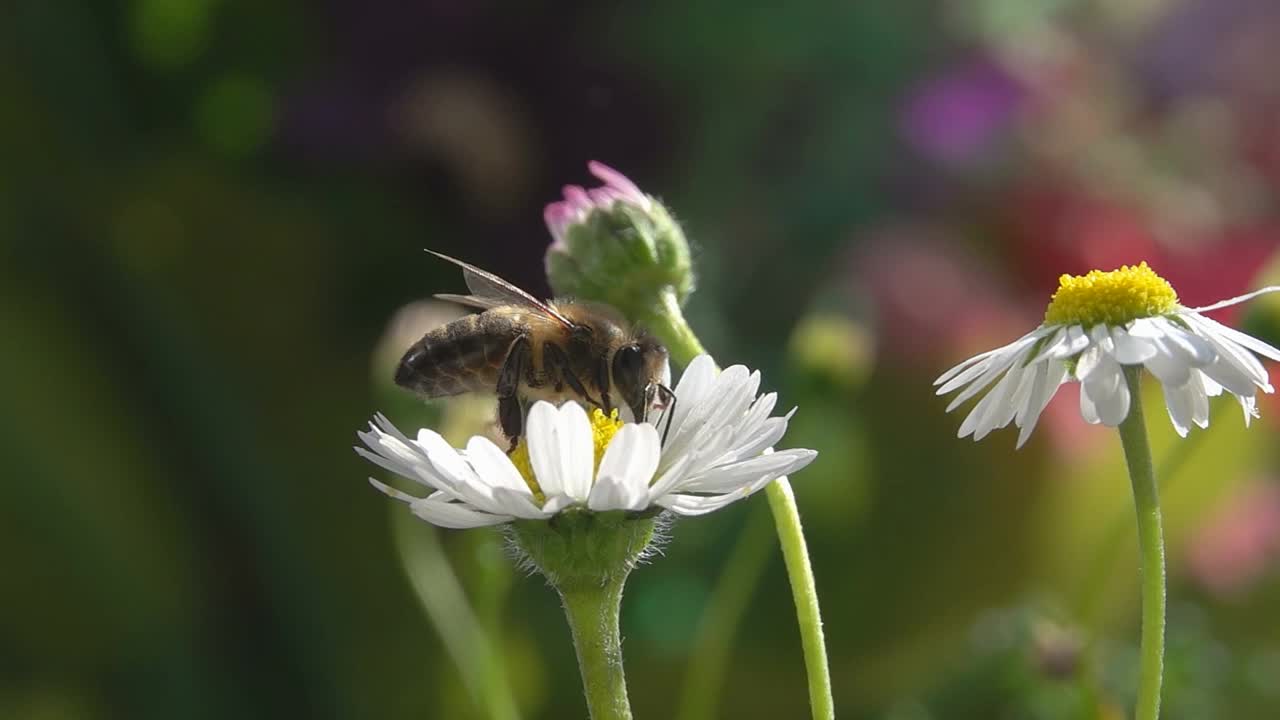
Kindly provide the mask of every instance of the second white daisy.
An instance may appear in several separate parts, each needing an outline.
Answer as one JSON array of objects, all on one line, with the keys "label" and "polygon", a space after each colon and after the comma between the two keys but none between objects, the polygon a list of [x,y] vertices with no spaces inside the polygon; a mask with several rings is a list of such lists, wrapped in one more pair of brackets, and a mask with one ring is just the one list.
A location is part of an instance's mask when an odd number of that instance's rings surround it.
[{"label": "second white daisy", "polygon": [[1280,349],[1206,317],[1202,312],[1232,305],[1280,288],[1269,288],[1203,308],[1186,308],[1178,304],[1174,289],[1144,263],[1109,272],[1093,271],[1083,276],[1063,275],[1041,326],[1007,345],[969,358],[935,380],[939,395],[960,391],[947,408],[948,412],[991,387],[963,421],[958,434],[978,440],[1012,422],[1020,428],[1017,445],[1025,444],[1041,414],[1062,383],[1080,381],[1080,412],[1087,422],[1117,427],[1129,414],[1131,399],[1122,366],[1143,366],[1161,383],[1169,416],[1176,431],[1184,437],[1192,425],[1207,427],[1209,418],[1208,398],[1227,392],[1239,401],[1247,423],[1257,415],[1256,391],[1273,392],[1266,370],[1254,353],[1280,362]]}]

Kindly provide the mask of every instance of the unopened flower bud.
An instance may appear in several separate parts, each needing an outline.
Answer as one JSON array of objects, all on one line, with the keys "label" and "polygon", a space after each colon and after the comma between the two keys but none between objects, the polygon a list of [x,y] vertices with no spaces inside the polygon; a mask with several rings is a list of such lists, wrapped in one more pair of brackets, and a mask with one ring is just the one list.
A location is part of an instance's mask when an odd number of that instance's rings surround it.
[{"label": "unopened flower bud", "polygon": [[[642,192],[636,185],[620,173],[594,160],[587,167],[605,185],[591,189],[571,185],[563,188],[564,199],[548,205],[543,216],[554,239],[545,256],[548,279],[555,294],[602,302],[617,308],[627,316],[654,329],[669,345],[674,338],[663,337],[666,326],[677,325],[682,336],[687,331],[680,313],[680,306],[695,287],[688,241],[677,222],[658,200]],[[685,363],[696,353],[690,344],[690,353],[680,359]]]}]

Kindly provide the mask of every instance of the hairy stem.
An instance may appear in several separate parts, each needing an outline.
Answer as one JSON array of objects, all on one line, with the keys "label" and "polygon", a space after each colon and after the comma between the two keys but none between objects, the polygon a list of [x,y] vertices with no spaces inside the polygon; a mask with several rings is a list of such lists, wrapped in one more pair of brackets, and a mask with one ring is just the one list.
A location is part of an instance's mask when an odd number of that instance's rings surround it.
[{"label": "hairy stem", "polygon": [[1131,398],[1130,414],[1118,427],[1133,490],[1137,519],[1141,566],[1141,594],[1142,610],[1139,679],[1135,720],[1158,720],[1162,679],[1165,626],[1166,582],[1163,536],[1157,485],[1143,416],[1140,392],[1140,366],[1125,367],[1125,375]]},{"label": "hairy stem", "polygon": [[[807,673],[812,717],[816,720],[828,720],[834,716],[830,677],[816,586],[798,511],[789,480],[782,476],[767,486],[766,493],[786,565],[796,610]],[[675,361],[685,366],[695,357],[706,352],[684,318],[673,290],[663,294],[660,307],[654,309],[652,318],[645,318],[649,326],[666,345]]]},{"label": "hairy stem", "polygon": [[632,716],[629,704],[624,673],[619,625],[619,615],[622,592],[625,577],[605,581],[603,585],[578,585],[558,588],[572,634],[591,720],[630,720]]}]

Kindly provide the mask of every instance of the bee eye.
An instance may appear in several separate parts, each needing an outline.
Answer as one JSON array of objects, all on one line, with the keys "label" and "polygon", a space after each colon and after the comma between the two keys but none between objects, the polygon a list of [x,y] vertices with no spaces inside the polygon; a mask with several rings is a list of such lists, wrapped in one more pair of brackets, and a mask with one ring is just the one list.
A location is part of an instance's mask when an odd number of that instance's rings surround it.
[{"label": "bee eye", "polygon": [[633,345],[623,347],[616,351],[613,361],[613,371],[616,382],[618,378],[637,377],[643,372],[643,359],[639,348]]}]

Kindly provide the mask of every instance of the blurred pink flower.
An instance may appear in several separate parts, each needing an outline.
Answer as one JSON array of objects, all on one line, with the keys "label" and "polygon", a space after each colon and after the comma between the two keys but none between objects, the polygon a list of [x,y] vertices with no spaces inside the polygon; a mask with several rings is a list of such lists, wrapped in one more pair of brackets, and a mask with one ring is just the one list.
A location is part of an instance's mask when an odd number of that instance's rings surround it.
[{"label": "blurred pink flower", "polygon": [[[1017,266],[1018,275],[1025,278],[1029,290],[1042,292],[1047,300],[1062,273],[1082,273],[1095,268],[1134,264],[1145,260],[1179,290],[1180,301],[1189,306],[1209,303],[1216,298],[1239,296],[1255,285],[1258,273],[1274,255],[1280,242],[1280,225],[1269,223],[1224,228],[1190,243],[1176,244],[1160,241],[1150,227],[1154,224],[1141,209],[1097,198],[1063,185],[1045,183],[1012,192],[1005,217],[1007,241]],[[1233,306],[1215,314],[1215,319],[1230,323],[1242,306]]]},{"label": "blurred pink flower", "polygon": [[[853,261],[859,281],[873,296],[878,317],[879,347],[898,362],[921,362],[931,369],[943,358],[950,359],[1019,334],[1032,316],[1017,312],[1019,305],[996,276],[964,253],[959,243],[937,228],[921,225],[901,224],[882,228],[865,241]],[[963,307],[963,312],[946,311]]]},{"label": "blurred pink flower", "polygon": [[1065,273],[1082,274],[1096,268],[1117,267],[1145,260],[1163,274],[1165,267],[1159,262],[1157,246],[1143,219],[1132,209],[1078,192],[1066,184],[1058,185],[1049,181],[1013,190],[1009,196],[1007,221],[1008,239],[1021,277],[1026,278],[1029,288],[1043,292],[1046,300],[1057,287],[1059,276]]},{"label": "blurred pink flower", "polygon": [[619,202],[634,205],[646,211],[650,210],[652,201],[634,183],[621,173],[597,161],[590,161],[587,168],[594,176],[606,184],[601,187],[588,189],[575,185],[565,185],[562,191],[564,199],[547,205],[544,211],[544,220],[554,239],[553,246],[563,246],[566,231],[571,225],[583,222],[594,209],[607,209]]},{"label": "blurred pink flower", "polygon": [[1188,562],[1192,576],[1211,593],[1220,596],[1237,596],[1247,590],[1280,555],[1280,485],[1270,482],[1256,482],[1245,487],[1227,502],[1195,535],[1190,545]]},{"label": "blurred pink flower", "polygon": [[[883,228],[864,242],[853,260],[859,284],[868,288],[875,302],[878,351],[893,358],[894,365],[917,366],[932,372],[994,344],[1004,343],[1021,334],[1028,322],[1037,322],[1048,293],[1024,301],[1006,287],[1001,278],[961,250],[961,244],[935,227],[905,224]],[[1057,451],[1068,453],[1079,451],[1108,435],[1079,421],[1078,388],[1067,386],[1054,398],[1043,412],[1041,426]]]}]

